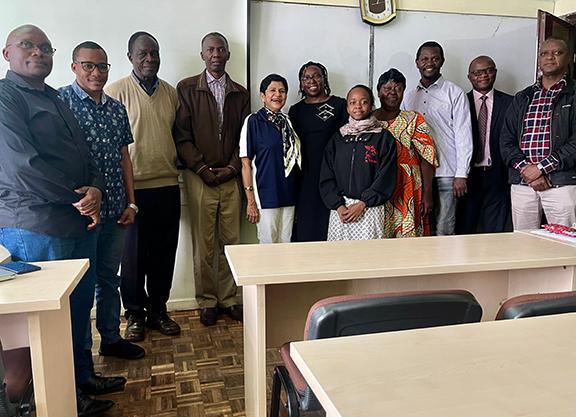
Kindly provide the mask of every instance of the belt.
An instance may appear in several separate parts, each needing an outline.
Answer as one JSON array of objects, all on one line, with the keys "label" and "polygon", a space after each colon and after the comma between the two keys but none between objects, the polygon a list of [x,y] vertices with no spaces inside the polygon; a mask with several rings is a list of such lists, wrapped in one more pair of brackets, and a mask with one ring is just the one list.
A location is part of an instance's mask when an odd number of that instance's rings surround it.
[{"label": "belt", "polygon": [[473,166],[472,168],[477,170],[484,171],[488,171],[492,169],[492,166]]}]

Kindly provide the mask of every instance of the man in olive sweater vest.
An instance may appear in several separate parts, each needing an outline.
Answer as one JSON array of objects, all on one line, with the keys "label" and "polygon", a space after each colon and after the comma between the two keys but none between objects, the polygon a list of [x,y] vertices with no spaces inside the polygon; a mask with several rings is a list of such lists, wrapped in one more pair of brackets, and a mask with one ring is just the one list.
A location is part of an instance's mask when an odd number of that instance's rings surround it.
[{"label": "man in olive sweater vest", "polygon": [[180,207],[180,195],[178,183],[177,156],[172,131],[178,105],[178,100],[175,88],[157,77],[160,63],[159,44],[153,36],[145,32],[136,32],[130,38],[128,45],[128,56],[133,66],[133,73],[106,88],[106,93],[121,102],[126,107],[134,139],[129,148],[134,174],[135,198],[139,211],[134,224],[128,228],[121,268],[121,294],[128,322],[125,338],[131,341],[142,341],[145,336],[144,323],[166,335],[180,334],[180,326],[167,315],[166,307],[172,283],[179,229]]},{"label": "man in olive sweater vest", "polygon": [[[236,320],[242,320],[243,309],[236,296],[236,286],[224,254],[224,245],[238,244],[240,239],[241,197],[238,178],[241,168],[239,156],[239,138],[242,125],[249,112],[249,96],[246,89],[233,81],[224,70],[230,55],[227,39],[221,34],[214,32],[206,35],[201,42],[201,56],[207,69],[200,74],[183,80],[176,86],[181,105],[178,112],[175,127],[175,138],[179,155],[188,169],[185,173],[194,252],[194,273],[197,301],[201,308],[201,322],[207,326],[216,324],[219,308]],[[215,266],[215,251],[217,262]]]}]

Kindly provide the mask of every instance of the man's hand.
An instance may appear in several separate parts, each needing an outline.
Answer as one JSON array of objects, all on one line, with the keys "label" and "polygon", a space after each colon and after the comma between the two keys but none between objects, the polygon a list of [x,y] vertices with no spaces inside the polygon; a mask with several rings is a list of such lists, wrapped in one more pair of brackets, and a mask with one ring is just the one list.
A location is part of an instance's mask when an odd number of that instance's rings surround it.
[{"label": "man's hand", "polygon": [[348,214],[348,210],[347,206],[343,205],[341,205],[336,210],[342,223],[346,223],[345,218],[346,218]]},{"label": "man's hand", "polygon": [[454,179],[453,186],[453,193],[455,198],[459,198],[464,196],[467,192],[467,189],[466,178],[455,177]]},{"label": "man's hand", "polygon": [[79,201],[72,204],[82,215],[91,217],[97,213],[99,213],[101,204],[102,194],[98,188],[90,186],[85,186],[75,190],[75,192],[79,194],[84,195]]},{"label": "man's hand", "polygon": [[207,169],[203,170],[199,175],[205,184],[211,187],[218,185],[218,180],[216,176],[212,170],[207,168]]},{"label": "man's hand", "polygon": [[520,174],[522,178],[522,179],[526,184],[530,184],[537,179],[541,177],[542,177],[542,173],[538,167],[537,166],[537,165],[532,164],[528,164],[521,169]]},{"label": "man's hand", "polygon": [[345,223],[348,223],[355,222],[361,217],[364,212],[366,205],[363,201],[359,201],[359,202],[352,204],[348,207],[347,214],[345,217]]},{"label": "man's hand", "polygon": [[233,178],[236,175],[236,171],[234,170],[230,167],[226,167],[222,168],[210,168],[210,171],[215,174],[218,184],[221,184],[226,182]]},{"label": "man's hand", "polygon": [[530,183],[529,184],[530,187],[535,191],[544,191],[550,188],[551,188],[551,184],[546,176],[543,175],[538,178]]},{"label": "man's hand", "polygon": [[136,213],[134,209],[127,207],[123,212],[117,223],[125,227],[134,224],[135,220]]},{"label": "man's hand", "polygon": [[255,200],[254,202],[248,202],[247,207],[247,213],[246,217],[247,219],[251,224],[255,224],[259,222],[259,211],[257,207]]}]

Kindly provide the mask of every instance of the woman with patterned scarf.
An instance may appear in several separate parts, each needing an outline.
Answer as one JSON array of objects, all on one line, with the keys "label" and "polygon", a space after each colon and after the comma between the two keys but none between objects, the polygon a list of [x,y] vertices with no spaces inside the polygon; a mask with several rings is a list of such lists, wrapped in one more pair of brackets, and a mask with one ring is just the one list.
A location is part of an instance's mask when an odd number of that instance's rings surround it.
[{"label": "woman with patterned scarf", "polygon": [[286,79],[278,74],[270,74],[261,81],[260,94],[264,107],[246,118],[240,137],[240,155],[242,162],[242,180],[247,199],[247,221],[257,225],[259,243],[273,243],[290,242],[293,225],[296,194],[296,180],[301,164],[300,141],[294,130],[288,117],[281,111],[286,102],[288,87]]},{"label": "woman with patterned scarf", "polygon": [[347,109],[350,120],[332,138],[326,147],[320,175],[320,192],[325,205],[331,210],[328,234],[328,240],[357,240],[376,239],[384,237],[384,205],[392,195],[396,180],[396,147],[394,138],[390,133],[382,128],[380,123],[372,114],[374,103],[374,97],[370,89],[364,85],[356,85],[347,94]]}]

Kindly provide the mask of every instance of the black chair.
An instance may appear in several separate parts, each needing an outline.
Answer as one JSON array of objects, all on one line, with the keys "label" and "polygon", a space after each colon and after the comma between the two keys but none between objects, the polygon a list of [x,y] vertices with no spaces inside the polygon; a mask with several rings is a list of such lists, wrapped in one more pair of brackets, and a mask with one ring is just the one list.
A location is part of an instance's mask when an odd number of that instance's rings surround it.
[{"label": "black chair", "polygon": [[[322,300],[313,305],[309,311],[304,332],[304,340],[404,330],[420,328],[476,322],[480,321],[482,314],[482,308],[470,292],[459,290],[423,291],[330,297]],[[322,410],[321,406],[290,357],[290,343],[285,343],[280,350],[284,365],[275,368],[273,378],[270,413],[270,417],[278,417],[281,406],[287,411],[289,417],[299,417],[301,411]],[[280,398],[283,389],[286,399]]]},{"label": "black chair", "polygon": [[576,312],[576,291],[571,291],[567,292],[562,292],[522,295],[508,299],[500,308],[496,316],[496,320],[513,319],[528,317],[540,316]]},{"label": "black chair", "polygon": [[33,396],[32,373],[30,351],[28,347],[13,349],[4,351],[0,341],[0,417],[8,417],[19,416],[23,417],[30,416],[33,409]]}]

